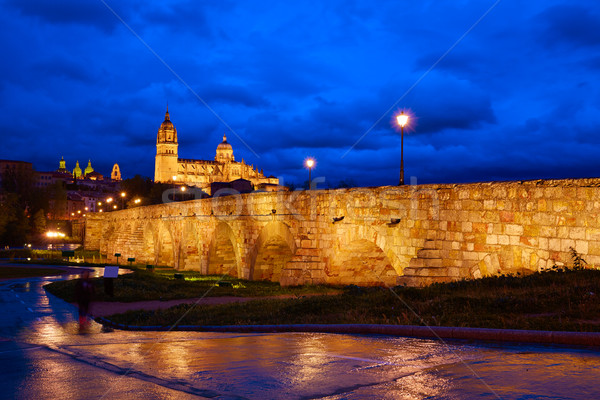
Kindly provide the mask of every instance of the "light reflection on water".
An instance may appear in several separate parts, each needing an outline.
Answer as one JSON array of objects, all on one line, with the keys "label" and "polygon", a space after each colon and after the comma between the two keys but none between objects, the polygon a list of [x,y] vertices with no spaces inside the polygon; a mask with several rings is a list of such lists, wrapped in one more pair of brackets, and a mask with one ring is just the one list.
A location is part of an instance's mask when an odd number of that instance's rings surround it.
[{"label": "light reflection on water", "polygon": [[[317,398],[337,400],[348,399],[419,399],[426,398],[459,399],[524,399],[537,398],[560,399],[600,399],[600,352],[596,349],[572,349],[548,346],[447,342],[411,338],[307,333],[265,334],[227,334],[192,332],[102,332],[100,325],[92,324],[84,336],[79,334],[75,308],[52,296],[46,295],[41,285],[61,278],[51,276],[27,285],[20,281],[14,288],[23,299],[28,296],[35,312],[30,320],[22,320],[17,336],[24,342],[64,348],[86,357],[97,358],[122,367],[133,366],[135,370],[169,381],[184,382],[197,388],[214,390],[219,393],[253,398],[284,399]],[[55,365],[53,360],[46,360],[38,366],[55,373],[42,374],[37,382],[41,388],[57,373],[70,375],[74,373],[70,365]],[[13,294],[7,295],[5,305],[20,311],[24,307]],[[57,381],[50,386],[58,392],[67,389]],[[28,380],[31,390],[35,393],[34,380]],[[78,388],[71,398],[77,398]]]}]

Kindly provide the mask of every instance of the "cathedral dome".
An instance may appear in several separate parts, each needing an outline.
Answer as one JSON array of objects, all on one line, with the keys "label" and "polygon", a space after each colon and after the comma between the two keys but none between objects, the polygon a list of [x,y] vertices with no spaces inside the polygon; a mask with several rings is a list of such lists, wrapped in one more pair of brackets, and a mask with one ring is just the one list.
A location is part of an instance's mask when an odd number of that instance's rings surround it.
[{"label": "cathedral dome", "polygon": [[227,141],[226,135],[224,135],[223,140],[217,147],[215,160],[221,162],[234,161],[233,150],[231,145]]},{"label": "cathedral dome", "polygon": [[227,142],[227,139],[225,135],[223,137],[223,141],[217,146],[217,150],[226,150],[224,149],[232,150],[232,146]]},{"label": "cathedral dome", "polygon": [[167,108],[166,114],[165,115],[165,119],[162,123],[158,131],[157,138],[157,143],[177,143],[177,133],[176,129],[174,125],[170,120],[170,116]]}]

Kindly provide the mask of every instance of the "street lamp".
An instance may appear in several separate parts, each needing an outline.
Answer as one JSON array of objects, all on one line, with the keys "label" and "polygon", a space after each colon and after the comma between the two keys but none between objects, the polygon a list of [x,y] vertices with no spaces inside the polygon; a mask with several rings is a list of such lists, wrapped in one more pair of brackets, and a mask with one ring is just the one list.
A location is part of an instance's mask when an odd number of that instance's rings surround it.
[{"label": "street lamp", "polygon": [[398,125],[400,125],[401,129],[401,157],[400,176],[399,185],[404,185],[404,171],[403,148],[403,133],[404,127],[407,123],[409,118],[403,111],[398,115],[396,117]]},{"label": "street lamp", "polygon": [[305,160],[305,165],[309,170],[309,181],[308,179],[309,186],[309,190],[311,187],[311,173],[312,169],[316,163],[316,161],[312,158],[310,157]]},{"label": "street lamp", "polygon": [[121,199],[121,209],[125,209],[124,202],[124,200],[126,196],[126,192],[122,192],[120,193]]}]

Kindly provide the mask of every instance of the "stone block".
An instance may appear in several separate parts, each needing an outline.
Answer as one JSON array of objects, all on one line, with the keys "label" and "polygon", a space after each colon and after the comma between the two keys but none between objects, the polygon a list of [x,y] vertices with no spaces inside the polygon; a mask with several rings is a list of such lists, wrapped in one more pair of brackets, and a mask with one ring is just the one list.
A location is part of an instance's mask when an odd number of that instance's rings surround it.
[{"label": "stone block", "polygon": [[587,240],[600,241],[600,229],[598,228],[587,228],[586,231],[586,235],[585,239]]},{"label": "stone block", "polygon": [[563,251],[568,251],[572,246],[574,249],[575,245],[575,241],[571,239],[560,239],[561,241],[561,249],[562,247]]},{"label": "stone block", "polygon": [[508,235],[523,235],[524,231],[524,230],[523,226],[515,224],[506,224],[504,227],[504,233]]},{"label": "stone block", "polygon": [[492,235],[487,235],[486,240],[486,244],[494,245],[498,244],[498,235],[490,234]]},{"label": "stone block", "polygon": [[558,234],[557,233],[556,227],[552,226],[540,226],[540,231],[539,235],[545,237],[552,238],[550,237],[554,237]]},{"label": "stone block", "polygon": [[562,251],[561,243],[561,239],[555,238],[550,238],[549,241],[549,250],[554,251]]},{"label": "stone block", "polygon": [[496,202],[495,200],[487,199],[483,201],[483,208],[486,210],[495,210],[496,208]]},{"label": "stone block", "polygon": [[441,268],[442,266],[442,259],[440,258],[436,258],[438,259],[425,259],[425,267],[436,268]]},{"label": "stone block", "polygon": [[501,211],[499,214],[500,218],[500,222],[506,223],[511,222],[513,222],[515,218],[515,214],[514,212],[506,211]]},{"label": "stone block", "polygon": [[473,223],[469,221],[464,221],[463,223],[462,221],[461,228],[462,232],[472,232],[473,228]]},{"label": "stone block", "polygon": [[575,245],[574,247],[577,253],[579,253],[581,255],[587,255],[589,250],[588,242],[583,240],[577,240],[575,241]]},{"label": "stone block", "polygon": [[574,227],[570,229],[569,234],[569,238],[572,239],[577,239],[582,240],[586,238],[586,229],[583,227]]}]

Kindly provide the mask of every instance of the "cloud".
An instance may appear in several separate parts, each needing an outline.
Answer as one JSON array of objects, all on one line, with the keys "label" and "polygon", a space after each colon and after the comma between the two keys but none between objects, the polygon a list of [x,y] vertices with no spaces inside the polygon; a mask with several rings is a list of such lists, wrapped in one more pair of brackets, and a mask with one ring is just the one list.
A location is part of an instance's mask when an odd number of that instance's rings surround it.
[{"label": "cloud", "polygon": [[[19,10],[23,15],[37,17],[46,22],[52,24],[74,24],[88,26],[92,26],[106,32],[112,31],[120,22],[102,2],[98,1],[60,0],[55,1],[35,0],[9,0],[8,4],[12,7]],[[110,6],[117,9],[119,14],[126,19],[125,10]]]},{"label": "cloud", "polygon": [[540,38],[548,46],[556,46],[560,44],[565,44],[575,47],[600,47],[600,31],[597,26],[600,26],[600,14],[597,8],[597,2],[587,7],[577,4],[563,4],[554,6],[549,8],[540,14],[539,18],[545,29],[540,33]]}]

